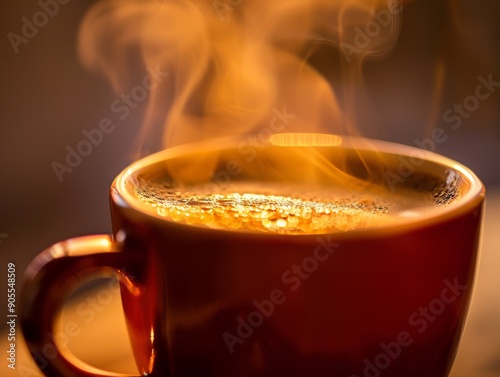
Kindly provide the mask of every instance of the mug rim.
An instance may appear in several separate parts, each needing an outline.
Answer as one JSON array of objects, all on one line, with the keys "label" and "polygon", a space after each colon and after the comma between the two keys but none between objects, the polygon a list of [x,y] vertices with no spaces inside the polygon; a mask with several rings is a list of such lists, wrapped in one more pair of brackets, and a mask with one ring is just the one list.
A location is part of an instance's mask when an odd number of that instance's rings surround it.
[{"label": "mug rim", "polygon": [[[376,227],[358,228],[343,232],[339,231],[301,234],[284,234],[272,232],[255,232],[244,230],[213,228],[181,223],[170,220],[155,213],[146,211],[136,204],[137,199],[126,188],[128,178],[138,171],[146,167],[165,160],[190,154],[200,150],[221,150],[225,146],[237,146],[243,139],[244,135],[216,138],[188,143],[174,146],[141,158],[130,164],[116,176],[111,186],[111,200],[120,207],[130,209],[150,219],[166,223],[182,229],[190,229],[202,232],[211,232],[233,234],[244,234],[248,237],[276,237],[282,239],[289,237],[302,238],[333,235],[337,238],[358,238],[368,236],[382,236],[412,230],[419,229],[457,217],[479,206],[484,201],[486,188],[483,183],[473,171],[461,163],[437,153],[415,147],[397,143],[361,137],[344,136],[329,134],[311,133],[307,135],[317,135],[332,138],[335,142],[334,147],[349,150],[380,152],[387,154],[391,153],[400,156],[410,156],[414,153],[423,153],[423,160],[458,171],[469,182],[470,187],[458,200],[456,204],[418,217],[392,223],[382,227]],[[301,133],[272,134],[267,141],[269,145],[279,145],[272,142],[273,137],[284,135],[297,135]]]}]

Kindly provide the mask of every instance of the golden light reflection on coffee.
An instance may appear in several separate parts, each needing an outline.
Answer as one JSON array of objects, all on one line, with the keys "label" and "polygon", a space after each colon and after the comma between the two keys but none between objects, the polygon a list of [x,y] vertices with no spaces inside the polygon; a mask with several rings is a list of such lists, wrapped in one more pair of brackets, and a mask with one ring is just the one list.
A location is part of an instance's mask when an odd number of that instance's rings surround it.
[{"label": "golden light reflection on coffee", "polygon": [[180,193],[165,197],[160,200],[146,196],[144,192],[137,192],[143,201],[155,207],[158,214],[178,222],[182,222],[192,225],[205,225],[212,228],[244,229],[267,232],[290,233],[321,233],[334,230],[345,231],[360,227],[374,225],[375,220],[380,221],[380,215],[387,213],[387,207],[370,202],[350,202],[346,201],[328,202],[301,199],[282,196],[253,194],[247,193],[216,194],[207,196],[202,196]]},{"label": "golden light reflection on coffee", "polygon": [[295,190],[292,186],[286,188],[275,183],[235,182],[225,187],[215,186],[210,189],[205,186],[177,187],[166,177],[160,177],[154,180],[138,178],[133,185],[134,195],[147,212],[181,223],[219,229],[226,229],[294,234],[342,232],[360,228],[375,227],[395,223],[399,220],[422,215],[423,211],[430,210],[436,206],[432,202],[432,193],[403,192],[395,195],[387,191],[381,196],[379,190],[367,190],[356,192],[336,187],[308,190]]}]

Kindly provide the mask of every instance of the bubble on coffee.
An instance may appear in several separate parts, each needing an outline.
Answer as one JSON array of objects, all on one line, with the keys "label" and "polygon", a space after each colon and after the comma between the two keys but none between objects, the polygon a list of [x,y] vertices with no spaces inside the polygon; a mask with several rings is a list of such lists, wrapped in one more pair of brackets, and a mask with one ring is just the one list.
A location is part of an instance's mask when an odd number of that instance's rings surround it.
[{"label": "bubble on coffee", "polygon": [[313,190],[314,194],[296,189],[287,188],[284,184],[240,182],[232,183],[224,186],[176,187],[167,180],[158,179],[152,180],[140,179],[134,182],[134,194],[146,208],[160,216],[175,222],[218,229],[229,229],[259,232],[272,232],[286,234],[308,234],[350,231],[354,229],[376,227],[396,223],[404,219],[421,216],[423,212],[454,201],[459,194],[456,184],[434,184],[432,189],[424,193],[410,190],[403,190],[397,194],[368,185],[363,191],[353,193],[343,189],[333,189]]}]

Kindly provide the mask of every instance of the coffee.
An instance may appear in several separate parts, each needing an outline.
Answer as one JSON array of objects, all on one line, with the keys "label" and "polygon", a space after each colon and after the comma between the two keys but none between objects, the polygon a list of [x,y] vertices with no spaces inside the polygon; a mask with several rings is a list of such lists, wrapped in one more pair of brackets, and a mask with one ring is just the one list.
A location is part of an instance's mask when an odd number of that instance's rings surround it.
[{"label": "coffee", "polygon": [[436,183],[432,185],[433,190],[405,189],[393,193],[376,185],[367,184],[361,192],[351,192],[343,187],[316,188],[310,192],[271,183],[238,182],[222,186],[197,186],[186,188],[176,187],[166,176],[152,180],[140,179],[135,182],[134,193],[146,211],[176,222],[218,229],[226,229],[294,234],[326,233],[387,225],[406,219],[421,216],[445,204],[449,204],[458,197],[459,191],[455,185],[450,185],[446,188]]}]

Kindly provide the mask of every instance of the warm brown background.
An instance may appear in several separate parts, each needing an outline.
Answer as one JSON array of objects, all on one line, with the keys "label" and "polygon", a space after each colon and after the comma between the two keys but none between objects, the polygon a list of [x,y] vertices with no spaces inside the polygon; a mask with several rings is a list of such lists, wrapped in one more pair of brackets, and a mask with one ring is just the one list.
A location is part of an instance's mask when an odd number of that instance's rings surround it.
[{"label": "warm brown background", "polygon": [[[16,262],[19,283],[29,260],[45,247],[64,238],[85,234],[110,232],[107,198],[108,187],[114,176],[132,161],[132,145],[145,108],[140,106],[125,120],[117,123],[117,128],[70,174],[66,174],[63,182],[59,183],[51,167],[53,161],[64,161],[66,145],[75,146],[83,137],[81,131],[97,127],[101,118],[113,116],[109,106],[116,97],[104,80],[85,71],[76,58],[76,35],[82,16],[93,1],[74,0],[60,6],[59,13],[25,45],[21,45],[18,55],[14,52],[7,37],[8,32],[20,33],[22,16],[30,18],[40,8],[35,0],[5,0],[0,15],[1,60],[0,169],[0,282],[4,281],[7,262]],[[500,82],[500,2],[493,0],[411,0],[404,12],[402,32],[397,47],[384,59],[367,63],[365,67],[367,89],[375,110],[372,121],[364,119],[359,127],[369,136],[414,145],[413,139],[425,136],[426,130],[439,125],[443,112],[457,102],[474,93],[478,76],[486,77],[490,74]],[[481,102],[480,106],[447,141],[439,146],[438,152],[454,158],[473,168],[491,190],[500,185],[498,162],[500,155],[500,88],[488,100]],[[435,121],[430,114],[436,63],[439,58],[444,59],[447,74],[441,101],[435,112]],[[0,322],[5,318],[4,289],[0,287]],[[327,66],[330,61],[320,61],[318,65]],[[332,61],[332,68],[337,69],[339,65]],[[500,301],[497,293],[493,300]],[[497,251],[496,243],[491,247]]]}]

